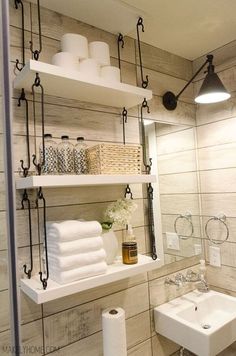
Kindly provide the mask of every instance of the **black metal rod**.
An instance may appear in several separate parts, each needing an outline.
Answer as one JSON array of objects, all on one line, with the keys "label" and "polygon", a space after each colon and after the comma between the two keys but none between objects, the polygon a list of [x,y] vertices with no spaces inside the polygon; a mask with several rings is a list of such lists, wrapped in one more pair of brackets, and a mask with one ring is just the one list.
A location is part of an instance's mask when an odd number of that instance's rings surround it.
[{"label": "black metal rod", "polygon": [[18,100],[18,104],[19,108],[21,105],[21,101],[25,101],[25,110],[26,128],[26,136],[27,154],[27,164],[28,165],[24,166],[24,160],[20,160],[22,171],[23,169],[23,173],[24,177],[27,177],[31,164],[30,155],[30,148],[29,129],[29,120],[28,105],[28,101],[26,97],[24,89],[22,88],[21,94]]},{"label": "black metal rod", "polygon": [[41,128],[42,146],[43,152],[42,157],[42,161],[38,162],[37,161],[37,157],[36,152],[33,156],[33,164],[36,166],[38,174],[41,175],[41,171],[42,167],[45,163],[45,141],[44,137],[45,129],[45,125],[44,106],[44,89],[42,85],[41,86],[40,78],[38,73],[36,73],[35,81],[33,85],[32,84],[33,104],[33,110],[34,124],[36,121],[36,107],[35,92],[35,88],[39,87],[41,91]]},{"label": "black metal rod", "polygon": [[124,36],[120,33],[119,33],[117,41],[118,53],[118,63],[120,70],[121,68],[121,60],[120,51],[120,47],[123,48],[124,48]]},{"label": "black metal rod", "polygon": [[41,1],[37,0],[37,4],[38,22],[38,27],[39,45],[39,49],[34,50],[33,47],[33,42],[31,39],[30,44],[30,49],[33,55],[33,58],[36,60],[40,59],[39,58],[39,56],[42,50],[42,41],[41,24],[40,6],[40,2]]},{"label": "black metal rod", "polygon": [[149,226],[149,235],[151,243],[152,250],[151,252],[153,261],[157,259],[156,246],[154,225],[154,221],[153,202],[153,188],[150,182],[147,187],[148,206],[148,210]]},{"label": "black metal rod", "polygon": [[45,256],[45,263],[46,271],[46,275],[43,279],[43,272],[41,271],[39,272],[40,278],[41,283],[42,283],[44,291],[47,287],[47,282],[49,278],[49,270],[48,259],[47,242],[47,238],[46,219],[46,201],[43,194],[42,187],[40,187],[38,191],[37,197],[36,200],[36,207],[38,211],[39,209],[39,201],[41,200],[43,203],[43,230],[44,238]]},{"label": "black metal rod", "polygon": [[15,8],[18,9],[20,4],[21,6],[22,26],[21,31],[22,29],[22,65],[20,68],[19,63],[20,63],[19,59],[16,59],[16,68],[20,71],[22,70],[25,65],[25,31],[24,14],[24,6],[22,1],[20,0],[15,0]]},{"label": "black metal rod", "polygon": [[124,106],[122,113],[122,117],[123,133],[123,143],[125,146],[126,142],[126,134],[125,125],[127,122],[127,113],[128,113],[125,107]]},{"label": "black metal rod", "polygon": [[142,85],[143,88],[147,88],[149,82],[148,75],[146,75],[146,80],[144,80],[143,69],[142,58],[141,49],[141,45],[139,31],[139,27],[141,27],[143,33],[144,31],[143,18],[139,17],[139,18],[137,22],[136,28],[137,32],[138,49],[139,55],[140,69]]},{"label": "black metal rod", "polygon": [[12,115],[11,109],[12,91],[12,87],[10,77],[11,68],[10,67],[10,37],[9,30],[10,26],[9,21],[9,1],[1,1],[0,4],[1,12],[0,10],[1,23],[0,28],[2,59],[1,71],[2,87],[2,92],[3,98],[2,102],[3,108],[3,142],[4,146],[3,153],[4,157],[5,179],[6,211],[8,258],[9,296],[9,315],[10,323],[12,348],[10,352],[12,356],[18,356],[22,354],[20,331],[20,325],[21,323],[19,313],[20,306],[18,292],[18,281],[17,245],[16,222],[15,189],[14,172],[14,161],[12,155],[13,144]]},{"label": "black metal rod", "polygon": [[28,212],[28,221],[29,233],[30,251],[30,267],[27,272],[27,266],[25,263],[23,267],[24,271],[24,272],[28,277],[30,279],[32,274],[33,268],[33,253],[32,234],[32,227],[31,210],[31,206],[30,201],[28,197],[27,191],[25,188],[23,195],[22,202],[21,200],[22,209],[25,209],[24,203],[27,202]]},{"label": "black metal rod", "polygon": [[[205,66],[206,64],[210,62],[209,58],[207,58],[207,59],[203,64],[197,71],[193,76],[187,83],[183,88],[176,96],[176,99],[177,101],[180,96],[191,83],[195,78],[201,71]],[[213,59],[213,56],[212,57]]]},{"label": "black metal rod", "polygon": [[144,98],[144,99],[141,106],[141,120],[140,124],[141,128],[141,132],[142,148],[143,159],[143,163],[145,167],[146,172],[148,175],[151,171],[151,167],[152,161],[150,157],[149,159],[149,164],[147,163],[146,150],[146,143],[145,128],[143,114],[143,109],[146,109],[149,114],[150,112],[150,111],[146,98]]}]

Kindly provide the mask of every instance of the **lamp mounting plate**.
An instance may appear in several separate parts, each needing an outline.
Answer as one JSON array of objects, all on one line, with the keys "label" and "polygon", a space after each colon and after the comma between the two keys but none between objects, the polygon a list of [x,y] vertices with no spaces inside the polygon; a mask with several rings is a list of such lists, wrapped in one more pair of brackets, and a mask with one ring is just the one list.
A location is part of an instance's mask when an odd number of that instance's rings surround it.
[{"label": "lamp mounting plate", "polygon": [[177,106],[177,101],[176,96],[171,92],[169,91],[165,93],[163,97],[163,103],[164,107],[168,110],[175,110],[175,109]]}]

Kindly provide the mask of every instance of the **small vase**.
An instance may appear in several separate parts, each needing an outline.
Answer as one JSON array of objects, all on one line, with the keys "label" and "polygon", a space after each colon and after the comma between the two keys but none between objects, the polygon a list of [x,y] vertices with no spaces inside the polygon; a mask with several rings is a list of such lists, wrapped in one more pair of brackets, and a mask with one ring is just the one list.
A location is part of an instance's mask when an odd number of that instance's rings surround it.
[{"label": "small vase", "polygon": [[116,257],[118,252],[118,241],[116,236],[113,230],[111,229],[109,230],[103,230],[102,236],[104,248],[105,251],[107,256],[106,259],[107,265],[112,264]]}]

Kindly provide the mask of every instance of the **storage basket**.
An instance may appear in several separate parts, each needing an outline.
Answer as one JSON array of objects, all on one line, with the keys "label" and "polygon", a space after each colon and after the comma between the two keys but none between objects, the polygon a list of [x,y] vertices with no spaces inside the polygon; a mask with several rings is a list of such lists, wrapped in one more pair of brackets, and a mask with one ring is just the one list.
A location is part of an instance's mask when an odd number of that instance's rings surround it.
[{"label": "storage basket", "polygon": [[139,145],[110,144],[104,143],[88,148],[87,151],[88,164],[89,174],[120,174],[122,175],[127,174],[141,174],[141,168],[142,164],[141,155],[141,146]]}]

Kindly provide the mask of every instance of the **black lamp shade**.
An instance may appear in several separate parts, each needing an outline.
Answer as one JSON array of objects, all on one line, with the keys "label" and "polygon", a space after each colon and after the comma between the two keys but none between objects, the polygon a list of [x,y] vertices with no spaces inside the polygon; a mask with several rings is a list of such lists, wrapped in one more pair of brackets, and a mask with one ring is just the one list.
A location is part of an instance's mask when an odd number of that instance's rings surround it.
[{"label": "black lamp shade", "polygon": [[213,103],[222,101],[227,100],[230,96],[217,74],[213,71],[209,72],[208,72],[203,82],[198,95],[195,99],[195,102],[204,104],[205,103]]}]

